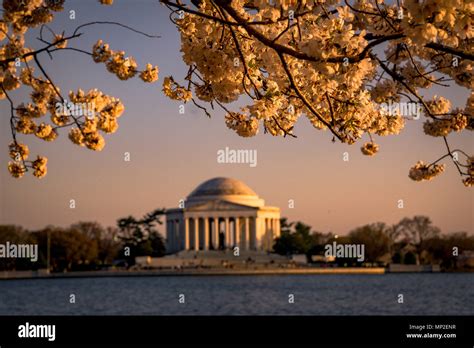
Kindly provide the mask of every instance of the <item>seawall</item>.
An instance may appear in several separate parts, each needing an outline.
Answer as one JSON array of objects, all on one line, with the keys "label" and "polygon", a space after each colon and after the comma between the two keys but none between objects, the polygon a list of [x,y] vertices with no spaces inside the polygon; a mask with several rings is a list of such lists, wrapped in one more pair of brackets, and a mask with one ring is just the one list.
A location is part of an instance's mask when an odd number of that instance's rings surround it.
[{"label": "seawall", "polygon": [[253,269],[249,268],[235,269],[186,269],[138,270],[87,271],[83,272],[49,273],[40,271],[18,271],[10,272],[8,271],[0,272],[0,280],[15,279],[46,279],[69,278],[113,277],[139,277],[162,276],[223,276],[278,275],[318,275],[323,274],[327,275],[334,274],[385,274],[385,268],[302,268],[272,269]]}]

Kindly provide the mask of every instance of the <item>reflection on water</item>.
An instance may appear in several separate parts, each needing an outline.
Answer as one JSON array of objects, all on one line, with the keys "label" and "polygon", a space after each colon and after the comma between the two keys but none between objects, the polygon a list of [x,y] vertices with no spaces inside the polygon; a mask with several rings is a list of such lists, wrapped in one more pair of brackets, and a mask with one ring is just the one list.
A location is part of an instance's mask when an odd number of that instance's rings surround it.
[{"label": "reflection on water", "polygon": [[[474,274],[388,274],[383,275],[242,276],[98,278],[0,281],[0,315],[181,315],[348,315],[474,315]],[[397,303],[398,294],[404,294],[404,304]],[[70,294],[75,294],[76,304],[69,304]],[[185,304],[179,304],[179,294],[185,294]],[[294,294],[295,304],[287,303],[290,294]]]}]

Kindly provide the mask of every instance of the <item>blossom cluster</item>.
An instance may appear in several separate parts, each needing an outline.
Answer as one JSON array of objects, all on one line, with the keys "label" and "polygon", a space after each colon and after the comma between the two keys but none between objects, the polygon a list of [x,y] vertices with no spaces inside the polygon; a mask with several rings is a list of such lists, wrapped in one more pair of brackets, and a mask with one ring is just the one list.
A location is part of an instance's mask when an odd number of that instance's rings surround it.
[{"label": "blossom cluster", "polygon": [[450,132],[455,131],[459,132],[467,127],[468,121],[467,117],[461,113],[458,113],[453,116],[448,118],[429,120],[425,121],[423,127],[425,134],[436,137],[443,136],[447,136]]},{"label": "blossom cluster", "polygon": [[[33,50],[25,45],[25,36],[28,30],[49,23],[54,17],[54,12],[63,10],[63,0],[33,0],[27,1],[3,0],[3,14],[0,20],[0,40],[1,44],[0,59],[3,63],[0,68],[0,99],[6,99],[9,92],[19,89],[24,84],[31,88],[31,102],[12,105],[11,123],[13,127],[13,131],[25,134],[32,134],[43,140],[52,141],[57,137],[57,132],[52,126],[44,122],[37,123],[36,120],[47,114],[56,93],[50,82],[38,77],[33,77],[33,68],[21,68],[33,59]],[[44,177],[47,171],[47,158],[38,155],[36,160],[30,161],[29,157],[30,151],[27,145],[15,139],[9,146],[9,153],[11,160],[8,164],[8,170],[13,177],[20,178],[25,174],[28,168],[33,168],[33,175],[39,178]],[[65,47],[66,41],[63,37],[55,36],[51,43],[57,43],[57,47]],[[10,98],[9,102],[14,103]]]},{"label": "blossom cluster", "polygon": [[[8,170],[13,177],[20,178],[31,168],[34,176],[41,178],[47,174],[47,157],[39,156],[34,160],[29,160],[30,148],[19,139],[18,135],[33,135],[40,139],[50,142],[58,138],[60,129],[69,127],[69,139],[75,144],[97,151],[103,150],[105,143],[102,133],[115,133],[118,128],[118,119],[124,111],[124,106],[120,100],[104,94],[96,89],[85,92],[80,89],[76,92],[70,92],[67,99],[61,93],[61,89],[54,84],[36,57],[48,48],[58,50],[67,48],[69,39],[79,37],[74,34],[68,37],[65,33],[57,34],[51,30],[39,32],[40,40],[48,46],[36,51],[26,46],[27,31],[53,21],[54,12],[63,11],[64,0],[31,0],[25,1],[3,0],[3,16],[0,20],[0,62],[0,99],[6,99],[11,105],[11,119],[13,142],[8,146],[11,160],[8,164]],[[124,51],[112,51],[107,44],[99,40],[94,46],[91,54],[95,62],[105,64],[108,71],[114,74],[122,81],[138,75],[144,82],[151,83],[158,80],[158,67],[147,64],[145,70],[139,72],[136,61],[131,57],[126,57]],[[9,93],[23,86],[31,90],[29,100],[16,104]],[[86,113],[76,106],[89,105],[91,109]],[[111,5],[114,0],[98,0],[102,5]],[[45,33],[51,34],[49,41]],[[29,36],[35,36],[32,32]]]},{"label": "blossom cluster", "polygon": [[[295,1],[234,0],[225,5],[216,4],[210,0],[200,0],[198,10],[202,15],[186,13],[175,20],[181,36],[181,50],[183,59],[190,69],[186,78],[196,97],[204,102],[233,103],[243,96],[252,101],[238,112],[225,109],[225,122],[228,128],[245,137],[256,135],[261,124],[273,136],[285,136],[292,133],[296,122],[302,116],[306,117],[316,129],[328,129],[343,142],[352,144],[367,134],[382,136],[399,134],[406,123],[402,114],[387,111],[381,106],[385,103],[417,102],[429,119],[424,124],[424,132],[431,136],[445,136],[452,132],[474,129],[474,94],[469,98],[465,109],[451,109],[451,101],[441,96],[425,101],[420,91],[450,80],[461,86],[474,89],[474,65],[470,59],[460,59],[451,51],[474,52],[473,4],[460,0],[439,0],[396,2],[357,0],[349,3],[336,0],[322,1],[311,0]],[[184,100],[184,96],[192,97],[190,90],[180,86],[172,79],[166,79],[163,89],[166,95],[175,100]],[[440,165],[425,167],[420,161],[411,172],[410,177],[425,180],[441,173],[444,167]],[[361,146],[362,154],[373,156],[380,148],[372,141]],[[380,51],[373,49],[381,43],[385,46],[385,58],[378,59]],[[440,53],[435,45],[451,48]]]},{"label": "blossom cluster", "polygon": [[237,134],[243,137],[250,137],[256,135],[258,132],[258,120],[254,118],[250,118],[243,114],[234,112],[229,112],[225,117],[225,121],[228,128],[236,131]]},{"label": "blossom cluster", "polygon": [[[194,68],[199,77],[193,85],[196,97],[206,102],[217,101],[221,103],[232,103],[241,96],[250,94],[253,102],[246,106],[240,122],[226,113],[226,124],[240,135],[257,134],[245,131],[249,119],[254,119],[251,124],[262,123],[269,133],[276,136],[283,136],[292,132],[295,122],[304,114],[317,129],[326,129],[329,123],[339,133],[343,141],[353,143],[365,133],[370,132],[380,135],[396,134],[404,127],[402,116],[384,115],[373,99],[386,100],[383,94],[395,96],[398,90],[396,84],[391,84],[392,91],[387,93],[380,88],[379,98],[372,98],[363,81],[375,73],[376,65],[369,57],[347,65],[342,62],[326,63],[324,59],[358,55],[368,43],[365,37],[366,32],[358,30],[351,22],[354,18],[347,6],[338,7],[338,15],[329,18],[312,0],[302,4],[307,13],[298,28],[294,27],[285,34],[278,35],[287,28],[287,21],[278,20],[289,14],[290,6],[288,2],[281,1],[283,13],[278,5],[263,1],[255,2],[256,11],[244,11],[244,1],[232,1],[232,8],[248,22],[269,21],[273,24],[251,26],[266,37],[283,45],[293,48],[322,62],[314,62],[286,56],[288,67],[296,84],[306,99],[320,113],[319,118],[309,109],[304,101],[291,93],[291,84],[275,50],[253,37],[241,26],[232,27],[232,31],[223,25],[197,15],[187,14],[176,21],[181,34],[181,48],[184,62]],[[209,16],[219,17],[219,13],[210,1],[201,1],[199,10]],[[165,80],[164,93],[173,99],[182,100],[182,95],[172,92],[173,80]],[[300,40],[294,40],[296,33],[301,36]],[[186,90],[177,88],[178,93]],[[329,93],[329,100],[324,94]]]},{"label": "blossom cluster", "polygon": [[192,99],[192,92],[189,90],[180,85],[176,82],[174,80],[170,75],[169,77],[165,77],[163,84],[163,93],[170,98],[174,100],[179,100],[187,102],[188,101]]},{"label": "blossom cluster", "polygon": [[379,150],[379,146],[376,144],[372,142],[367,142],[361,147],[361,151],[364,155],[371,156],[375,155],[378,151]]},{"label": "blossom cluster", "polygon": [[124,111],[124,106],[119,99],[105,95],[96,89],[86,92],[80,90],[76,93],[70,92],[69,99],[75,103],[81,103],[94,105],[94,116],[86,118],[82,121],[77,122],[75,127],[71,128],[69,134],[69,138],[73,143],[81,146],[85,146],[90,149],[96,151],[101,151],[105,145],[104,137],[98,132],[113,133],[118,129],[118,124],[117,119],[121,116]]},{"label": "blossom cluster", "polygon": [[463,184],[467,187],[471,187],[474,186],[474,156],[471,156],[467,158],[467,172],[468,176],[463,180]]},{"label": "blossom cluster", "polygon": [[409,176],[412,180],[417,181],[431,180],[436,176],[442,173],[445,169],[445,165],[443,164],[440,165],[436,164],[429,165],[424,163],[423,161],[419,161],[409,170]]},{"label": "blossom cluster", "polygon": [[[104,63],[108,71],[116,75],[121,80],[127,80],[134,77],[138,73],[136,60],[132,57],[125,57],[125,51],[115,51],[111,49],[109,45],[103,42],[103,40],[98,40],[94,46],[93,45],[92,56],[95,63]],[[158,80],[158,67],[154,67],[148,63],[145,70],[139,74],[140,78],[145,82],[151,83]]]}]

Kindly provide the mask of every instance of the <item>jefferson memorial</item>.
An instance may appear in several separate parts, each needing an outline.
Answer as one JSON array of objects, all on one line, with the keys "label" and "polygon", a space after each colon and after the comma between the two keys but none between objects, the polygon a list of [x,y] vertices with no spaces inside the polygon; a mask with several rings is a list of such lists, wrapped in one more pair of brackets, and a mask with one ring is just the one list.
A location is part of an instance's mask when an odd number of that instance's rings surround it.
[{"label": "jefferson memorial", "polygon": [[265,206],[264,200],[259,197],[255,192],[244,183],[236,179],[219,177],[204,182],[191,192],[185,201],[183,208],[170,209],[166,211],[167,243],[167,251],[172,254],[184,250],[203,251],[232,249],[238,246],[241,251],[272,251],[274,239],[280,236],[280,211],[278,207]]}]

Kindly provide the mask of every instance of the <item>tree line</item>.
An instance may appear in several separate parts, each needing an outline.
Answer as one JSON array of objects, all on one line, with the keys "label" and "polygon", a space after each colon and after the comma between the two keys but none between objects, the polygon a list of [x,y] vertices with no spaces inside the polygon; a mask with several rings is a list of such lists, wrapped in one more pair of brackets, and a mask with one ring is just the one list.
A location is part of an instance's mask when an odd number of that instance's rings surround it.
[{"label": "tree line", "polygon": [[91,270],[104,269],[113,266],[120,266],[127,267],[134,264],[135,257],[147,255],[157,257],[165,255],[165,242],[157,227],[162,224],[160,218],[164,213],[164,209],[159,209],[147,214],[141,218],[137,219],[132,216],[119,219],[116,227],[104,227],[96,222],[81,222],[73,224],[68,227],[59,227],[51,225],[39,230],[30,231],[16,225],[0,225],[0,244],[4,244],[8,241],[12,244],[38,244],[38,262],[33,263],[28,259],[0,258],[0,270],[25,270],[47,268],[49,262],[49,267],[52,272]]},{"label": "tree line", "polygon": [[[118,219],[116,227],[104,227],[96,222],[79,222],[66,227],[48,226],[42,229],[30,231],[16,225],[0,225],[0,244],[38,244],[38,261],[33,263],[28,259],[0,258],[0,270],[33,270],[49,267],[52,272],[91,270],[105,269],[113,266],[120,267],[128,267],[134,264],[137,256],[161,257],[166,254],[165,240],[159,232],[159,227],[162,223],[161,218],[165,214],[165,209],[158,209],[139,218],[131,216]],[[416,216],[412,218],[404,218],[398,224],[390,225],[380,222],[369,224],[355,228],[346,235],[340,236],[330,232],[325,233],[312,230],[310,226],[301,221],[290,222],[285,218],[281,218],[281,236],[274,241],[274,252],[282,255],[305,254],[310,262],[314,260],[315,255],[324,256],[325,245],[335,242],[339,244],[363,244],[365,249],[365,264],[384,265],[391,263],[412,264],[439,264],[446,269],[456,268],[457,256],[467,250],[474,250],[474,236],[464,232],[442,234],[440,229],[432,224],[431,220],[424,216]],[[354,259],[336,258],[335,263],[342,265],[361,265]]]},{"label": "tree line", "polygon": [[[326,233],[311,230],[311,226],[307,225],[302,222],[288,222],[286,218],[281,219],[281,236],[276,239],[274,247],[275,252],[282,255],[305,254],[311,262],[314,255],[324,255],[325,245],[335,242],[339,244],[363,244],[365,248],[365,262],[380,265],[386,265],[390,263],[405,264],[438,264],[445,269],[456,268],[456,261],[458,256],[465,251],[474,251],[474,235],[470,235],[466,232],[457,232],[442,234],[440,229],[433,225],[432,221],[426,216],[415,216],[411,218],[405,218],[393,225],[380,222],[369,224],[355,228],[346,235],[338,236],[330,232]],[[345,265],[357,265],[357,260],[338,258],[334,262]]]}]

